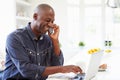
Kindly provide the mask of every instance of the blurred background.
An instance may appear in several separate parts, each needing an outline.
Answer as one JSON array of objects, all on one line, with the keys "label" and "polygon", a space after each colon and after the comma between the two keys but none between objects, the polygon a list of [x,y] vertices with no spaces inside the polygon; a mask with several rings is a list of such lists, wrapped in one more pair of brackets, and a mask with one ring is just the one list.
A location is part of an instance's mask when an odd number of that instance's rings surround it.
[{"label": "blurred background", "polygon": [[[5,43],[7,35],[11,32],[16,29],[21,28],[26,26],[28,22],[32,20],[32,17],[33,11],[37,4],[44,3],[50,4],[54,9],[55,11],[55,23],[60,26],[60,38],[59,36],[60,44],[61,48],[64,54],[65,60],[65,62],[69,61],[74,56],[80,53],[80,51],[85,50],[85,54],[87,51],[87,49],[89,49],[97,47],[103,49],[110,48],[108,49],[117,50],[120,48],[120,10],[119,6],[120,0],[2,0],[0,4],[0,61],[4,61],[5,55]],[[114,53],[117,54],[119,53]]]}]

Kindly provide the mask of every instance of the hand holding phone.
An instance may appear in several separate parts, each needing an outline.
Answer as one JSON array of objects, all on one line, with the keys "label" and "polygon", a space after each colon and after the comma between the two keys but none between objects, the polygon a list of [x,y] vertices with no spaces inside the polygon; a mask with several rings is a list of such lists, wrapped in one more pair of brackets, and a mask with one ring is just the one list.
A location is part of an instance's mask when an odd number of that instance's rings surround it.
[{"label": "hand holding phone", "polygon": [[48,34],[51,38],[53,40],[58,40],[59,34],[59,26],[55,24],[51,23],[49,24],[48,25]]}]

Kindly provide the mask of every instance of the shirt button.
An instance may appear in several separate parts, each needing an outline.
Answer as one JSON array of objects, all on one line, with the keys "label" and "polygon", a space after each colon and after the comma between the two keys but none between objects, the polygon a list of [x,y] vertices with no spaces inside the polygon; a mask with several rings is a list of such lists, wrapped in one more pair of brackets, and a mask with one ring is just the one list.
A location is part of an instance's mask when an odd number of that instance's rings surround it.
[{"label": "shirt button", "polygon": [[36,54],[39,55],[39,53]]},{"label": "shirt button", "polygon": [[31,54],[33,52],[30,51],[29,53]]},{"label": "shirt button", "polygon": [[40,63],[37,64],[40,65]]}]

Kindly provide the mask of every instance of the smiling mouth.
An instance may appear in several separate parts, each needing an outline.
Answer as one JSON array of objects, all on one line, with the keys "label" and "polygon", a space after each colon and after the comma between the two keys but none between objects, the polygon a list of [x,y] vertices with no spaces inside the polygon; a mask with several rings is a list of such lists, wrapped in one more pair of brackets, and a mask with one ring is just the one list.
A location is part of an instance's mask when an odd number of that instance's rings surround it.
[{"label": "smiling mouth", "polygon": [[49,28],[49,26],[47,25],[45,25],[44,28],[47,32]]},{"label": "smiling mouth", "polygon": [[44,25],[41,30],[41,33],[44,34],[48,32],[49,28],[47,25]]}]

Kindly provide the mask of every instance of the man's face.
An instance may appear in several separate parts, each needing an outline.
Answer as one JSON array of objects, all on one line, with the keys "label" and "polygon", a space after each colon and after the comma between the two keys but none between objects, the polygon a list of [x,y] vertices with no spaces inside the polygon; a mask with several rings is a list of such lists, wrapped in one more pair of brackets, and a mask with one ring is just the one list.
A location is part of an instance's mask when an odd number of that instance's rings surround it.
[{"label": "man's face", "polygon": [[48,30],[49,28],[48,24],[51,23],[55,22],[54,21],[54,12],[51,10],[47,10],[45,11],[44,11],[38,14],[36,22],[36,27],[37,25],[36,31],[41,34],[45,34]]}]

